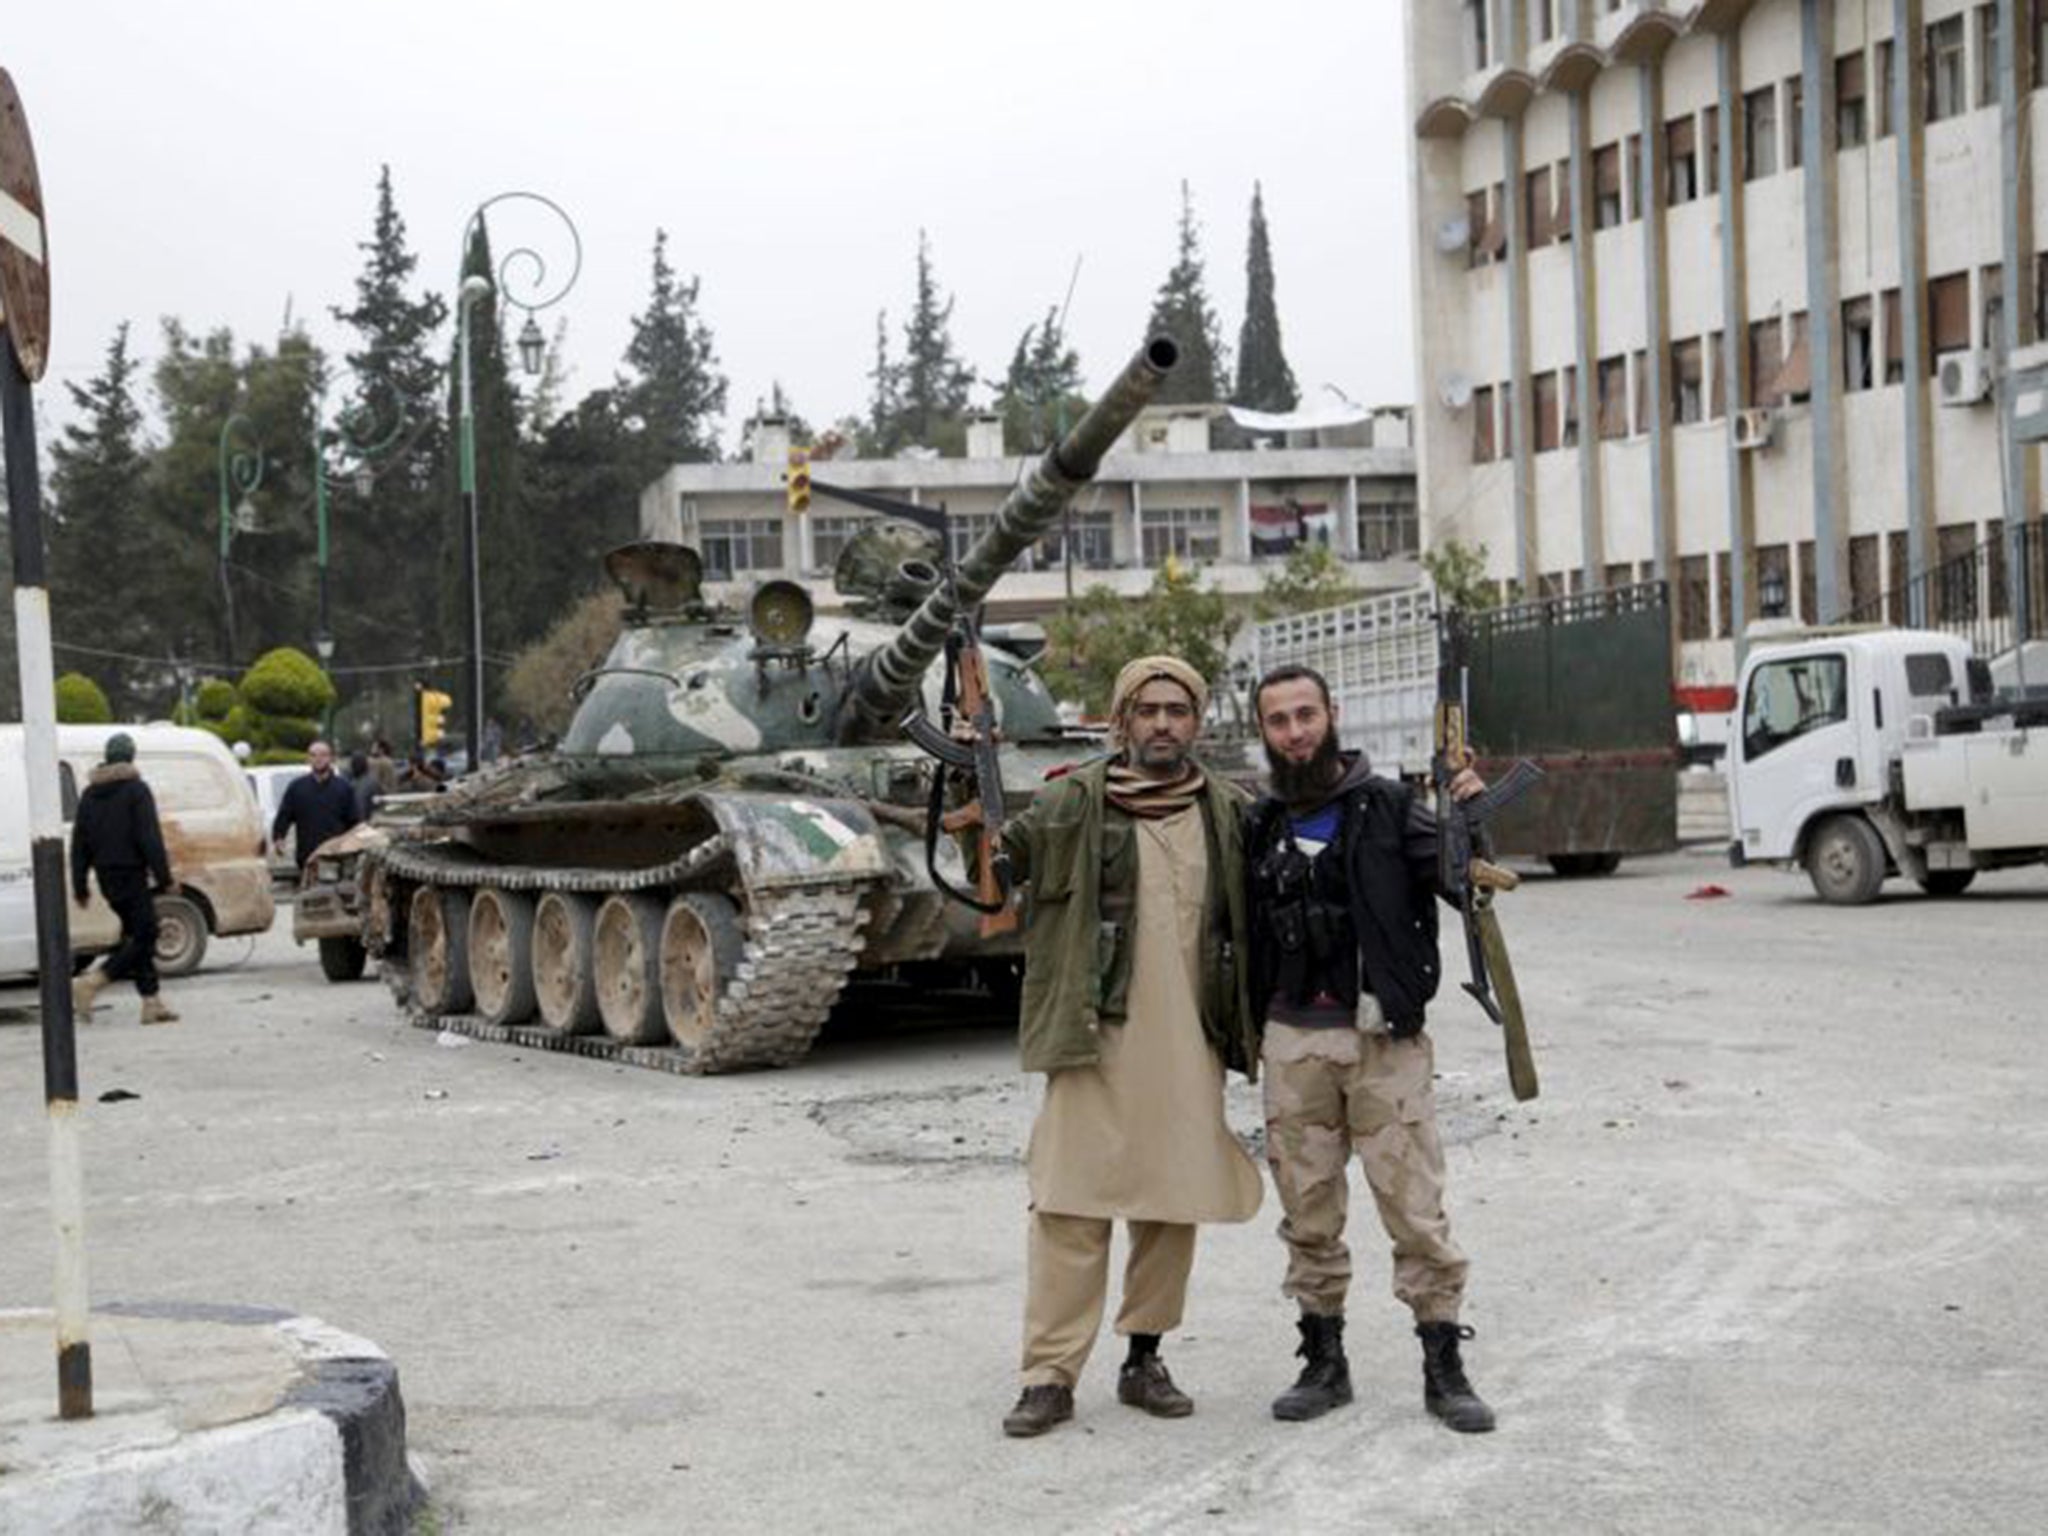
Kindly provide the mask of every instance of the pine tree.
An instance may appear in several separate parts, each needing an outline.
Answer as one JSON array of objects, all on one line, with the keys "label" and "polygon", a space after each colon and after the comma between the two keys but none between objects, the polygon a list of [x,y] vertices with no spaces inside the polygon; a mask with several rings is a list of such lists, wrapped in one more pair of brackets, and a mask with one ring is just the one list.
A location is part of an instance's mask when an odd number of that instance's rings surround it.
[{"label": "pine tree", "polygon": [[1005,377],[997,388],[997,408],[1004,419],[1006,448],[1013,453],[1041,452],[1085,410],[1080,362],[1076,351],[1067,342],[1056,308],[1051,308],[1042,322],[1027,327],[1020,337]]},{"label": "pine tree", "polygon": [[975,376],[955,352],[950,333],[953,299],[941,300],[932,265],[928,236],[920,230],[915,299],[903,332],[904,355],[900,363],[890,362],[883,325],[879,320],[873,410],[876,451],[887,455],[910,445],[955,452],[964,447],[964,417]]},{"label": "pine tree", "polygon": [[1181,185],[1182,204],[1176,261],[1157,294],[1149,330],[1168,332],[1182,349],[1179,366],[1167,377],[1156,398],[1161,403],[1211,403],[1227,398],[1226,358],[1218,319],[1206,293],[1204,267],[1189,186],[1184,180]]},{"label": "pine tree", "polygon": [[1251,208],[1247,256],[1247,302],[1238,342],[1238,367],[1234,403],[1255,410],[1279,413],[1293,410],[1300,401],[1296,381],[1284,355],[1275,298],[1275,282],[1261,187],[1256,182]]},{"label": "pine tree", "polygon": [[366,255],[353,307],[332,309],[335,318],[358,334],[357,348],[345,354],[356,384],[338,414],[342,442],[329,461],[345,467],[367,446],[375,481],[367,499],[356,493],[351,475],[330,486],[332,601],[344,653],[354,661],[403,660],[430,654],[439,647],[436,554],[447,505],[443,472],[447,448],[446,424],[439,410],[443,367],[434,355],[433,339],[447,316],[446,302],[430,290],[413,299],[408,288],[419,261],[407,244],[405,223],[397,211],[388,164],[380,170],[372,236],[358,246]]},{"label": "pine tree", "polygon": [[[51,449],[50,594],[53,633],[59,640],[146,655],[148,605],[155,582],[136,587],[107,579],[110,570],[129,568],[144,511],[142,491],[149,464],[134,385],[140,365],[129,350],[129,324],[121,323],[107,346],[102,370],[84,385],[66,384],[76,416]],[[136,668],[110,659],[93,658],[90,669],[103,681],[124,718],[138,702]]]},{"label": "pine tree", "polygon": [[891,439],[900,411],[898,393],[898,367],[890,358],[886,310],[880,310],[876,318],[875,362],[869,373],[871,391],[867,417],[857,437],[858,450],[864,457],[884,457],[894,452],[896,445]]},{"label": "pine tree", "polygon": [[719,372],[711,332],[698,313],[699,279],[679,280],[667,259],[667,232],[657,229],[653,248],[651,293],[647,310],[632,320],[633,335],[624,356],[631,374],[618,382],[624,415],[640,420],[640,470],[649,480],[674,463],[715,461],[718,456],[718,424],[726,405],[727,379]]}]

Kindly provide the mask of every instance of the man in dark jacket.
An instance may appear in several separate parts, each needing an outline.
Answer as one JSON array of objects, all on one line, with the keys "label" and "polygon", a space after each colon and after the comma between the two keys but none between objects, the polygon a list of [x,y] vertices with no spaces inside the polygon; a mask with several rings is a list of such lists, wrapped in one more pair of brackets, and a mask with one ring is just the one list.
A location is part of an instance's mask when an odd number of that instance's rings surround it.
[{"label": "man in dark jacket", "polygon": [[96,877],[103,896],[121,922],[122,940],[100,969],[88,970],[73,983],[74,1012],[81,1018],[90,1018],[99,992],[112,981],[133,980],[142,999],[142,1024],[172,1023],[178,1017],[161,1000],[154,960],[157,926],[151,883],[161,892],[175,891],[153,796],[134,765],[135,743],[127,733],[115,733],[106,741],[103,764],[93,770],[76,809],[72,830],[71,868],[74,899],[82,906],[89,899],[88,870]]},{"label": "man in dark jacket", "polygon": [[[1436,822],[1429,808],[1408,785],[1372,775],[1362,754],[1339,751],[1335,711],[1324,679],[1305,667],[1282,667],[1262,678],[1253,700],[1272,774],[1271,792],[1249,813],[1244,862],[1250,877],[1251,1007],[1261,1019],[1268,1158],[1286,1214],[1279,1231],[1289,1253],[1284,1292],[1299,1303],[1304,1370],[1272,1406],[1280,1420],[1309,1420],[1352,1400],[1342,1336],[1351,1259],[1343,1239],[1348,1200],[1346,1170],[1355,1147],[1393,1248],[1394,1293],[1413,1314],[1424,1357],[1425,1407],[1455,1431],[1492,1430],[1495,1415],[1469,1386],[1458,1347],[1472,1332],[1458,1321],[1468,1267],[1444,1212],[1445,1162],[1435,1113],[1433,1053],[1423,1014],[1439,983]],[[1459,800],[1482,792],[1485,784],[1467,767],[1451,786]]]},{"label": "man in dark jacket", "polygon": [[359,818],[356,795],[349,782],[334,772],[331,747],[325,741],[315,740],[308,748],[309,773],[288,785],[280,801],[271,832],[274,848],[281,854],[287,830],[295,833],[295,858],[300,872],[320,845],[357,824]]}]

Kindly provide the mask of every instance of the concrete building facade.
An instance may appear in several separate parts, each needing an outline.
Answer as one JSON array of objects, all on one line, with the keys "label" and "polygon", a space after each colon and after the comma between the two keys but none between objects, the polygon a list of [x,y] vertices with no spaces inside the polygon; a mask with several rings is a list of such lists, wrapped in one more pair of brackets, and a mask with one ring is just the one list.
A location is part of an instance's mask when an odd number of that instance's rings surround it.
[{"label": "concrete building facade", "polygon": [[2046,0],[1407,0],[1418,377],[1416,436],[1427,540],[1485,544],[1493,576],[1534,594],[1657,576],[1670,580],[1683,682],[1731,680],[1743,624],[1761,616],[1827,622],[1856,610],[1907,622],[1907,578],[1985,545],[1985,578],[1964,596],[1990,613],[2009,603],[2002,550],[2012,517],[2040,518],[2037,451],[2000,433],[1996,382],[2004,359],[2040,339],[2048,276],[2036,229],[2048,189],[2032,148],[2048,51]]},{"label": "concrete building facade", "polygon": [[[1260,446],[1211,447],[1230,432],[1225,408],[1196,406],[1148,409],[1107,455],[1095,480],[1077,498],[1070,517],[997,584],[989,604],[994,617],[1034,618],[1090,586],[1107,585],[1132,597],[1143,593],[1168,557],[1200,567],[1206,580],[1230,594],[1251,594],[1297,543],[1320,540],[1336,551],[1356,584],[1369,591],[1408,585],[1417,580],[1418,516],[1407,410],[1361,412],[1345,425],[1265,435]],[[837,606],[831,571],[847,540],[875,515],[816,493],[807,512],[788,511],[784,478],[790,441],[787,424],[771,418],[750,424],[746,457],[731,463],[674,466],[641,493],[642,536],[688,544],[699,550],[715,594],[774,576],[802,580],[821,607]],[[965,456],[814,459],[813,480],[949,510],[957,556],[981,535],[1023,473],[1024,459],[1003,453],[1002,422],[992,417],[970,422]]]}]

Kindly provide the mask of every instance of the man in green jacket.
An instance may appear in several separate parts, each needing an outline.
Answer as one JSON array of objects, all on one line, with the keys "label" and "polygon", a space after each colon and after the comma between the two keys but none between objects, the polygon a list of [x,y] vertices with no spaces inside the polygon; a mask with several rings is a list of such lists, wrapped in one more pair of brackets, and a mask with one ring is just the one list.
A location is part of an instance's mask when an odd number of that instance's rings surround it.
[{"label": "man in green jacket", "polygon": [[1007,1435],[1036,1436],[1073,1416],[1073,1389],[1102,1323],[1113,1222],[1128,1223],[1130,1247],[1116,1329],[1130,1341],[1118,1383],[1119,1401],[1159,1417],[1182,1417],[1194,1410],[1158,1356],[1161,1336],[1180,1323],[1199,1222],[1248,1220],[1261,1203],[1260,1175],[1224,1122],[1222,1089],[1227,1066],[1252,1075],[1259,1054],[1246,985],[1241,792],[1205,771],[1192,752],[1209,694],[1202,676],[1175,657],[1153,656],[1130,663],[1117,679],[1111,706],[1113,755],[1056,780],[1004,832],[1017,876],[1028,882],[1021,1024],[1022,1066],[1048,1077],[1028,1156],[1031,1205],[1022,1394],[1003,1424]]}]

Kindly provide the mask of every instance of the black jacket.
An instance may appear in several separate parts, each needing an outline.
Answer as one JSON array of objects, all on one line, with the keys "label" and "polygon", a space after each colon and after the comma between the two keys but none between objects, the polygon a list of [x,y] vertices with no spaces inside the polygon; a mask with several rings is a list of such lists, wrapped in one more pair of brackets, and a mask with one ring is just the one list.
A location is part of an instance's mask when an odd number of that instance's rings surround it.
[{"label": "black jacket", "polygon": [[[1426,1004],[1435,996],[1442,975],[1438,944],[1436,819],[1430,808],[1408,785],[1382,778],[1364,777],[1339,795],[1345,883],[1366,980],[1393,1030],[1408,1035],[1422,1028]],[[1262,1026],[1276,983],[1277,967],[1271,946],[1260,938],[1264,929],[1257,881],[1253,878],[1249,918],[1251,1007]],[[1245,868],[1256,871],[1281,835],[1286,813],[1283,803],[1268,794],[1253,807],[1246,828]]]},{"label": "black jacket", "polygon": [[114,763],[95,767],[75,811],[71,843],[71,871],[74,896],[82,902],[88,896],[87,871],[147,870],[159,888],[171,885],[171,875],[153,795],[132,763]]},{"label": "black jacket", "polygon": [[296,831],[296,859],[302,867],[321,844],[354,826],[359,820],[354,789],[339,773],[331,772],[324,782],[310,772],[290,782],[283,795],[272,828],[272,841],[280,841],[288,829]]}]

